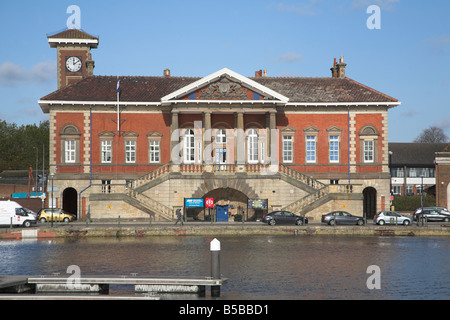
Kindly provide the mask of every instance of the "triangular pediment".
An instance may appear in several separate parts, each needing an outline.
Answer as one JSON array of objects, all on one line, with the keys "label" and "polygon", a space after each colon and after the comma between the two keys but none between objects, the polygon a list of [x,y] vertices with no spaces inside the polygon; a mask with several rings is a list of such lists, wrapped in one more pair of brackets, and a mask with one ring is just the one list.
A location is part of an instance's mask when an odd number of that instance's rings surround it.
[{"label": "triangular pediment", "polygon": [[213,101],[217,100],[236,101],[245,101],[249,100],[258,101],[258,100],[265,101],[273,101],[288,102],[288,98],[248,78],[234,72],[226,68],[214,73],[180,89],[162,98],[161,101],[166,102],[181,100]]}]

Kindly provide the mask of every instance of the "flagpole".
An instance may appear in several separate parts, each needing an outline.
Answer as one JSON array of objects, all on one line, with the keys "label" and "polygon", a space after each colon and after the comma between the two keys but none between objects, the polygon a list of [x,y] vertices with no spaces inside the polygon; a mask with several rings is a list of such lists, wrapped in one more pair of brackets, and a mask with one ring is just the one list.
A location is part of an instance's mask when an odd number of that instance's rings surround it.
[{"label": "flagpole", "polygon": [[120,136],[120,117],[119,100],[120,82],[119,76],[117,76],[117,91],[116,89],[117,97],[117,131]]}]

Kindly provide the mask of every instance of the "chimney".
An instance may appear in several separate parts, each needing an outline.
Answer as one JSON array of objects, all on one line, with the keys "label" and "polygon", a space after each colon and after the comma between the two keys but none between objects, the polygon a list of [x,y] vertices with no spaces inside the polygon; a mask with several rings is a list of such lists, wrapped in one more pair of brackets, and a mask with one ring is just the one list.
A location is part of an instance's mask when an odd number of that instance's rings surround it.
[{"label": "chimney", "polygon": [[341,56],[338,64],[335,57],[334,62],[334,63],[332,68],[330,69],[332,72],[332,78],[345,78],[345,70],[347,65],[348,64],[344,63],[344,58],[345,57]]},{"label": "chimney", "polygon": [[334,59],[334,63],[332,68],[330,68],[330,69],[332,73],[332,78],[337,78],[337,62],[335,57]]},{"label": "chimney", "polygon": [[255,74],[255,78],[259,78],[262,77],[262,70],[258,70],[260,71],[256,71]]},{"label": "chimney", "polygon": [[86,62],[86,71],[88,76],[92,76],[94,72],[95,64],[95,63],[92,59],[91,53],[89,53],[88,56],[88,60]]},{"label": "chimney", "polygon": [[170,69],[165,69],[164,72],[164,77],[170,77],[171,76],[170,71]]},{"label": "chimney", "polygon": [[267,77],[267,70],[263,70],[263,77]]}]

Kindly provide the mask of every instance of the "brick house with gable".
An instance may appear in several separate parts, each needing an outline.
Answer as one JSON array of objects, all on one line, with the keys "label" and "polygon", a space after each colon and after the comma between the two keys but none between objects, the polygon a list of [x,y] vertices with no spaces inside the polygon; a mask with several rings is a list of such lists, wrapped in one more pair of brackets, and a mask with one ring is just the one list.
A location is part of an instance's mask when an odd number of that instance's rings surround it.
[{"label": "brick house with gable", "polygon": [[[340,209],[370,218],[379,210],[388,209],[389,201],[388,110],[401,104],[398,100],[346,77],[343,58],[333,63],[330,78],[268,77],[266,71],[257,71],[254,77],[246,77],[226,68],[203,77],[173,77],[167,68],[161,76],[93,76],[94,65],[90,50],[98,47],[98,39],[79,30],[68,30],[48,37],[51,48],[57,48],[58,66],[58,89],[39,100],[42,111],[50,114],[50,169],[55,187],[55,203],[83,218],[89,206],[92,218],[148,218],[149,213],[154,220],[172,220],[176,208],[184,207],[186,198],[214,198],[216,207],[225,208],[228,215],[243,214],[246,219],[258,218],[266,211],[281,209],[305,215],[318,222],[321,214]],[[201,208],[186,209],[187,218],[206,219],[208,214]],[[249,200],[264,199],[268,207],[248,209]]]}]

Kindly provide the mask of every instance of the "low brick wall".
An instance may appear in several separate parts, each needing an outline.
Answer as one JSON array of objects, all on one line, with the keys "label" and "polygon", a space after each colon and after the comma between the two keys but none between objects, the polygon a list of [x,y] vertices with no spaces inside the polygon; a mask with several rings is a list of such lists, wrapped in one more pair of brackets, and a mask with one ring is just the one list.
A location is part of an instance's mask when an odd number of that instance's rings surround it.
[{"label": "low brick wall", "polygon": [[[118,226],[114,227],[100,226],[89,226],[85,227],[69,225],[69,226],[54,228],[39,228],[37,235],[37,239],[56,238],[75,238],[98,237],[139,237],[162,236],[237,236],[260,235],[284,235],[299,236],[306,235],[310,236],[319,235],[354,236],[409,236],[432,237],[450,237],[450,227],[438,226],[427,227],[407,226],[374,226],[370,225],[364,226],[327,226],[323,225],[305,226],[268,226],[263,224],[259,225],[224,224],[211,225],[205,226],[194,225],[190,226],[186,224],[182,226],[155,225],[149,226]],[[22,239],[22,231],[19,229],[7,229],[0,229],[0,239],[8,240],[17,239]]]}]

